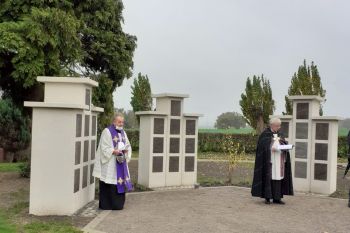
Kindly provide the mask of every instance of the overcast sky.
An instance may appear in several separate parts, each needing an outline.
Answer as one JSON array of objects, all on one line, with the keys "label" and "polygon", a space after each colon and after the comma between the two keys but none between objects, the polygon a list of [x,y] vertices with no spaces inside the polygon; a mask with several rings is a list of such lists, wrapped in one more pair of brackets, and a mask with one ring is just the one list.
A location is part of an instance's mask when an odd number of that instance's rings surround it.
[{"label": "overcast sky", "polygon": [[318,67],[323,85],[327,92],[327,101],[324,106],[325,115],[350,116],[349,98],[350,94],[350,0],[295,0],[291,1],[273,0],[166,0],[123,0],[124,5],[125,31],[138,37],[137,46],[134,58],[134,76],[117,89],[114,96],[115,106],[119,108],[130,109],[131,85],[138,72],[147,74],[150,80],[153,93],[171,92],[189,94],[190,98],[185,100],[185,112],[203,113],[205,117],[201,118],[200,124],[203,128],[213,126],[217,115],[231,110],[241,112],[239,104],[240,96],[245,87],[247,77],[263,74],[270,80],[276,105],[276,114],[280,114],[284,109],[284,97],[287,93],[291,78],[305,58],[309,64],[313,60]]}]

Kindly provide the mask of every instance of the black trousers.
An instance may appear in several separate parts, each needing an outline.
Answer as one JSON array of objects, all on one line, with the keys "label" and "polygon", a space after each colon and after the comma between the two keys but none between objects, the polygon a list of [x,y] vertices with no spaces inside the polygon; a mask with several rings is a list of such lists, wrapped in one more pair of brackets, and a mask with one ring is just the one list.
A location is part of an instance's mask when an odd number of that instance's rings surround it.
[{"label": "black trousers", "polygon": [[271,180],[271,188],[273,201],[274,200],[278,201],[282,199],[280,198],[283,198],[282,190],[281,189],[282,181],[280,180]]},{"label": "black trousers", "polygon": [[117,188],[117,186],[113,184],[108,184],[100,180],[99,183],[99,208],[105,210],[122,210],[124,206],[125,200],[125,193],[118,193]]}]

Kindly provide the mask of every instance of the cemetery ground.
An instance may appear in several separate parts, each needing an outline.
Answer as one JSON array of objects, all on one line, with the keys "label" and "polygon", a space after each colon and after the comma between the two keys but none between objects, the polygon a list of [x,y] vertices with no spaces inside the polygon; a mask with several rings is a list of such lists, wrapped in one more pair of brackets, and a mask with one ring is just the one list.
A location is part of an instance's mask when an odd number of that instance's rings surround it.
[{"label": "cemetery ground", "polygon": [[[33,216],[28,214],[29,198],[29,179],[20,177],[19,172],[19,167],[20,163],[0,163],[0,232],[78,232],[95,217],[97,213],[90,216],[82,215],[78,215],[70,217],[49,216],[41,217]],[[232,185],[246,187],[250,187],[252,179],[254,164],[254,155],[248,155],[241,161],[237,165],[233,170],[231,182],[229,180],[229,176],[228,163],[223,154],[215,153],[198,153],[198,182],[202,187],[215,186],[228,186]],[[339,160],[338,171],[337,191],[330,196],[333,197],[347,199],[350,187],[350,178],[343,179],[345,160]],[[134,158],[129,164],[132,180],[136,183],[138,165],[137,160],[138,154],[134,153]],[[242,192],[250,198],[250,194],[247,190]],[[346,203],[344,200],[344,207],[347,211]],[[138,187],[138,191],[143,191],[142,188]],[[239,195],[243,195],[241,191],[238,191]]]}]

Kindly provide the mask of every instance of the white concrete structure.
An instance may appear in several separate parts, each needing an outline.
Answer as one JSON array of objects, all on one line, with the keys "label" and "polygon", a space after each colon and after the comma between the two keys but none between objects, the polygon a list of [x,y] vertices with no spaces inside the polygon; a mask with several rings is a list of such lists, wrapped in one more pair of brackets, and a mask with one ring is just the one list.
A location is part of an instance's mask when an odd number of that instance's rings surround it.
[{"label": "white concrete structure", "polygon": [[163,93],[165,94],[152,95],[156,100],[156,111],[137,112],[136,114],[140,116],[140,135],[138,177],[138,183],[144,186],[151,188],[178,187],[193,187],[197,181],[197,155],[198,133],[198,119],[202,114],[189,114],[183,113],[184,98],[188,98],[188,95]]},{"label": "white concrete structure", "polygon": [[86,204],[94,199],[95,189],[95,183],[94,179],[91,175],[95,157],[96,146],[97,116],[98,112],[103,112],[102,108],[94,107],[91,103],[92,87],[97,87],[98,83],[88,78],[58,77],[38,77],[37,80],[45,84],[45,89],[44,102],[24,102],[24,106],[33,108],[32,123],[31,166],[30,191],[30,199],[29,210],[30,214],[39,215],[71,215]]},{"label": "white concrete structure", "polygon": [[319,116],[320,104],[323,100],[320,96],[288,96],[292,102],[293,110],[293,115],[275,116],[280,118],[282,122],[281,132],[283,133],[290,144],[294,144],[295,148],[291,152],[292,168],[294,187],[295,191],[318,193],[328,195],[336,191],[337,173],[338,128],[338,121],[341,120],[339,117]]}]

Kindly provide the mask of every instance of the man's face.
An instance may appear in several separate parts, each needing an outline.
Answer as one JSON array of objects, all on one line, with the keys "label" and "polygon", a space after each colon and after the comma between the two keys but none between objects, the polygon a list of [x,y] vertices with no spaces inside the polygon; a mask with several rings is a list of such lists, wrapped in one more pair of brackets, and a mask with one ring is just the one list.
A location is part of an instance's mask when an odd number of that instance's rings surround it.
[{"label": "man's face", "polygon": [[122,117],[116,117],[114,120],[113,124],[118,127],[122,128],[124,125],[124,118]]},{"label": "man's face", "polygon": [[278,123],[274,123],[272,124],[271,125],[271,130],[274,132],[278,132],[280,130],[281,126],[282,125]]}]

